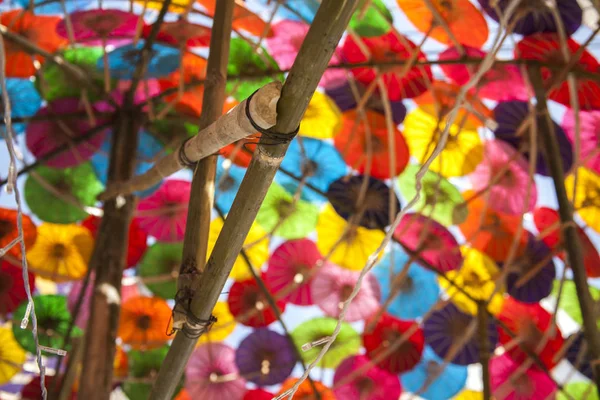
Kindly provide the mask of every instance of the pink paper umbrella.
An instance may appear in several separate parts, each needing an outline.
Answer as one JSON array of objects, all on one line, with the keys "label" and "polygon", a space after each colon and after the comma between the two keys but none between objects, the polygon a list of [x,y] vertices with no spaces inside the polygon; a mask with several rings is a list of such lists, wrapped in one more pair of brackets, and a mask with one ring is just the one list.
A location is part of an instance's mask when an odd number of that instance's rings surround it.
[{"label": "pink paper umbrella", "polygon": [[[524,157],[508,144],[498,140],[490,140],[485,143],[484,154],[484,159],[470,176],[474,191],[482,191],[490,187],[490,200],[489,205],[492,209],[506,214],[519,215],[533,210],[537,201],[537,191],[535,183],[528,175],[528,164]],[[528,186],[532,186],[528,197]]]},{"label": "pink paper umbrella", "polygon": [[523,372],[521,370],[521,363],[516,363],[506,354],[492,358],[490,362],[491,385],[494,398],[498,400],[551,400],[555,399],[556,385],[552,379],[544,372],[532,367]]},{"label": "pink paper umbrella", "polygon": [[242,400],[246,391],[246,382],[239,374],[235,361],[235,350],[225,344],[218,342],[208,342],[195,349],[187,365],[185,372],[185,388],[191,399],[214,400]]},{"label": "pink paper umbrella", "polygon": [[190,195],[191,184],[187,181],[174,179],[164,181],[158,190],[148,197],[144,199],[138,204],[136,217],[141,229],[158,240],[164,242],[177,242],[183,240],[185,231],[188,206]]},{"label": "pink paper umbrella", "polygon": [[[579,113],[580,133],[580,160],[584,162],[587,167],[600,174],[600,111],[582,111]],[[575,144],[575,116],[572,109],[567,108],[561,125],[570,141]]]},{"label": "pink paper umbrella", "polygon": [[376,400],[399,399],[401,392],[401,385],[397,375],[391,373],[374,365],[364,367],[372,362],[368,357],[362,355],[358,356],[351,356],[347,358],[337,367],[334,377],[334,393],[337,399],[342,400],[358,399],[365,400]]},{"label": "pink paper umbrella", "polygon": [[[337,318],[341,311],[344,302],[349,297],[357,283],[361,271],[353,271],[339,267],[333,264],[329,264],[321,269],[315,276],[311,284],[311,294],[314,301],[325,313],[326,315]],[[380,305],[379,301],[381,297],[379,285],[375,277],[370,274],[366,276],[358,293],[350,305],[346,314],[346,322],[353,322],[366,319],[370,317],[379,309]]]},{"label": "pink paper umbrella", "polygon": [[278,298],[293,304],[305,306],[313,304],[311,293],[310,285],[312,277],[311,271],[322,257],[315,243],[308,239],[300,239],[287,241],[280,245],[272,254],[268,262],[268,268],[265,273],[265,280],[267,285]]},{"label": "pink paper umbrella", "polygon": [[[136,29],[141,16],[121,10],[113,9],[95,9],[91,10],[77,11],[69,15],[70,22],[72,26],[73,38],[79,42],[83,42],[87,45],[109,44],[113,45],[122,44],[132,40],[136,33]],[[69,39],[69,31],[67,25],[67,17],[58,23],[56,27],[57,34],[65,38]]]},{"label": "pink paper umbrella", "polygon": [[[272,57],[274,58],[281,69],[287,69],[291,68],[310,26],[302,21],[283,20],[271,25],[272,36],[266,39],[267,46],[271,52]],[[319,85],[326,88],[332,88],[340,86],[344,84],[346,80],[346,72],[342,69],[329,69],[324,74],[320,81]],[[340,63],[340,58],[337,52],[332,55],[330,64],[334,65]]]},{"label": "pink paper umbrella", "polygon": [[[528,100],[529,96],[525,82],[521,74],[519,67],[515,65],[495,64],[490,70],[483,75],[482,79],[476,89],[479,96],[496,101],[519,100]],[[465,85],[476,71],[475,63],[471,66],[464,64],[442,64],[440,66],[448,78],[458,85]],[[439,59],[443,61],[448,60],[456,60],[463,57],[455,47],[451,47],[439,54]],[[463,46],[467,57],[476,58],[484,58],[487,54],[483,51],[469,46]]]},{"label": "pink paper umbrella", "polygon": [[[101,130],[83,141],[83,137],[95,126],[90,124],[89,120],[85,114],[84,108],[77,98],[66,98],[53,101],[35,115],[43,119],[28,124],[26,131],[26,146],[37,159],[41,158],[66,145],[68,150],[46,161],[45,165],[56,168],[65,168],[78,165],[90,159],[95,152],[99,150],[105,138],[106,130]],[[71,114],[81,112],[81,116],[71,116],[67,118],[58,118],[63,114]],[[104,122],[97,120],[96,126]]]}]

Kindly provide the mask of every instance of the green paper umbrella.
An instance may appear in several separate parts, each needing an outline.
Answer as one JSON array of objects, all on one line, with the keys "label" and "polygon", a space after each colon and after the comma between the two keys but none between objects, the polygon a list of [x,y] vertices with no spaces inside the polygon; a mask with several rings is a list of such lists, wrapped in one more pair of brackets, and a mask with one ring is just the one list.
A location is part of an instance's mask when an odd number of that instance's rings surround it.
[{"label": "green paper umbrella", "polygon": [[381,36],[390,31],[393,22],[393,18],[390,12],[381,0],[372,0],[365,10],[363,6],[365,1],[363,0],[357,8],[350,21],[349,25],[360,37],[372,37]]},{"label": "green paper umbrella", "polygon": [[[140,351],[133,350],[128,353],[129,376],[123,384],[123,390],[130,400],[145,400],[149,398],[154,381],[163,362],[169,350],[169,345],[164,346],[156,349]],[[177,394],[183,385],[183,376],[176,390]]]},{"label": "green paper umbrella", "polygon": [[[331,335],[335,329],[338,320],[332,318],[322,317],[307,321],[298,326],[291,334],[292,339],[300,354],[303,360],[307,363],[313,362],[321,350],[322,346],[318,344],[307,351],[302,350],[303,345],[322,339]],[[329,350],[322,359],[318,366],[324,368],[335,368],[347,357],[353,355],[358,354],[362,343],[361,338],[350,324],[344,322],[341,327],[339,334]]]},{"label": "green paper umbrella", "polygon": [[[427,171],[423,178],[422,183],[421,198],[414,207],[414,210],[431,218],[446,226],[454,225],[462,223],[467,218],[467,211],[466,207],[457,207],[457,205],[462,204],[464,200],[459,190],[450,182],[445,178],[438,174],[432,171]],[[409,165],[398,178],[399,189],[401,193],[407,201],[412,199],[416,194],[416,175],[420,167],[419,165]]]},{"label": "green paper umbrella", "polygon": [[[36,80],[36,87],[44,99],[51,101],[61,98],[74,97],[79,97],[82,90],[82,85],[74,84],[72,75],[65,71],[65,69],[54,63],[45,63],[41,71],[42,77]],[[97,61],[101,58],[103,53],[102,48],[98,47],[76,47],[78,48],[68,49],[62,54],[65,60],[78,67],[86,73],[98,87],[103,87],[104,81],[102,72],[97,71],[96,67]],[[94,102],[101,99],[104,94],[103,92],[88,92],[90,102]]]},{"label": "green paper umbrella", "polygon": [[[559,308],[566,312],[575,322],[581,325],[583,324],[583,320],[574,282],[566,280],[564,283],[563,289],[559,305]],[[596,304],[600,303],[600,290],[591,286],[590,287],[590,293]],[[556,299],[560,285],[560,281],[556,280],[555,279],[552,294]],[[600,320],[598,320],[597,325],[600,329]]]},{"label": "green paper umbrella", "polygon": [[[277,71],[279,68],[276,62],[268,53],[264,47],[255,50],[252,45],[243,39],[237,38],[233,38],[231,42],[229,62],[227,68],[228,75],[260,75],[267,71]],[[275,79],[283,81],[283,75],[279,74],[274,77],[268,76],[258,77],[255,79],[241,81],[235,80],[228,80],[226,88],[228,92],[237,100],[242,101],[251,95],[253,92]]]},{"label": "green paper umbrella", "polygon": [[557,391],[557,400],[585,399],[588,400],[598,400],[600,399],[597,393],[596,388],[593,382],[574,382],[563,386],[564,391],[571,397],[564,394],[563,391]]},{"label": "green paper umbrella", "polygon": [[139,275],[144,278],[144,282],[150,291],[156,295],[165,299],[173,299],[177,290],[177,285],[176,281],[180,266],[182,257],[183,243],[163,243],[157,242],[147,249],[139,266]]},{"label": "green paper umbrella", "polygon": [[[67,307],[67,297],[60,295],[39,295],[34,297],[34,304],[37,317],[39,342],[43,346],[69,351],[69,346],[63,347],[63,340],[69,327],[71,315]],[[32,327],[31,318],[27,329],[21,329],[20,324],[25,315],[28,304],[25,300],[13,314],[13,321],[12,328],[14,336],[18,343],[28,352],[35,354],[35,345],[32,333]],[[72,335],[79,336],[82,332],[78,327],[74,327]]]},{"label": "green paper umbrella", "polygon": [[298,199],[294,204],[294,196],[286,191],[283,187],[277,184],[272,184],[259,211],[256,219],[259,225],[267,231],[270,232],[274,230],[275,235],[288,239],[297,239],[304,238],[315,229],[318,219],[319,210],[317,206],[306,201]]},{"label": "green paper umbrella", "polygon": [[57,169],[40,166],[36,167],[28,176],[25,185],[25,199],[32,212],[43,221],[64,224],[77,222],[86,218],[89,214],[82,208],[95,205],[97,195],[103,191],[103,186],[96,176],[91,163],[87,162],[72,168]]}]

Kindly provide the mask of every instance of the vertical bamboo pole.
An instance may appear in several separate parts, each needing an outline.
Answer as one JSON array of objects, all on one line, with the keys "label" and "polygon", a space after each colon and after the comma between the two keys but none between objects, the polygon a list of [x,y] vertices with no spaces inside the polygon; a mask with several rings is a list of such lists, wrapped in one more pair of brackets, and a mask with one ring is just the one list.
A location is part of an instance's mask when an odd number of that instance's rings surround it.
[{"label": "vertical bamboo pole", "polygon": [[537,66],[528,68],[530,82],[533,87],[537,102],[536,107],[537,115],[542,117],[538,126],[540,141],[542,145],[544,157],[549,167],[554,184],[559,207],[559,214],[562,226],[562,236],[572,272],[583,320],[584,334],[593,360],[592,367],[594,374],[594,379],[598,393],[600,394],[600,340],[598,335],[597,318],[594,309],[594,303],[590,294],[583,259],[581,244],[578,237],[576,225],[573,220],[573,211],[572,206],[568,199],[564,183],[564,172],[557,139],[548,113],[546,101],[546,94],[540,70]]},{"label": "vertical bamboo pole", "polygon": [[[288,147],[287,142],[274,145],[258,146],[212,253],[195,291],[190,310],[196,318],[203,320],[209,319],[235,260],[239,254],[260,206]],[[277,123],[271,131],[281,133],[294,132],[298,126],[312,96],[349,21],[358,0],[323,0],[291,70],[282,89],[282,95],[277,105]],[[165,400],[170,398],[193,350],[197,340],[178,332],[160,371],[150,399],[155,400]]]},{"label": "vertical bamboo pole", "polygon": [[491,385],[489,369],[490,353],[490,346],[488,336],[488,313],[485,302],[479,301],[477,304],[477,312],[479,351],[480,362],[482,369],[483,393],[483,400],[491,400]]}]

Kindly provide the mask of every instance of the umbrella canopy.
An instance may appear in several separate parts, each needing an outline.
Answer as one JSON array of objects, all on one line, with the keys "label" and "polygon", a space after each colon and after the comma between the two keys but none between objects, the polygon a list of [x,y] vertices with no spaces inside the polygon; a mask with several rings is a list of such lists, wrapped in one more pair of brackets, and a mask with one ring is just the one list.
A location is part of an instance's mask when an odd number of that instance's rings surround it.
[{"label": "umbrella canopy", "polygon": [[[337,323],[337,319],[325,317],[319,317],[304,322],[297,326],[290,335],[303,361],[308,364],[314,361],[321,350],[321,346],[314,346],[305,351],[302,347],[332,335]],[[359,333],[349,324],[343,321],[338,336],[317,366],[324,368],[336,368],[347,356],[358,354],[361,344]]]},{"label": "umbrella canopy", "polygon": [[183,243],[166,243],[156,242],[148,248],[138,268],[138,273],[146,286],[153,294],[165,299],[174,299],[177,291],[177,280],[181,267],[183,247]]},{"label": "umbrella canopy", "polygon": [[[351,271],[337,266],[333,264],[328,264],[317,272],[310,284],[311,290],[311,297],[315,304],[319,306],[327,316],[338,318],[343,307],[343,303],[349,297],[357,283],[360,272],[356,271]],[[369,274],[364,279],[357,295],[349,305],[346,315],[345,320],[349,322],[353,322],[370,318],[379,308],[379,300],[381,296],[379,286],[377,280],[374,275]]]},{"label": "umbrella canopy", "polygon": [[91,257],[94,246],[94,240],[89,230],[82,226],[71,224],[67,225],[44,223],[38,227],[38,236],[34,246],[27,252],[27,259],[31,268],[39,276],[57,282],[63,282],[82,279],[88,268],[88,263]]},{"label": "umbrella canopy", "polygon": [[[556,399],[559,400],[580,399],[595,400],[599,400],[595,385],[591,382],[573,382],[567,384],[563,386],[563,391],[558,391],[557,390],[556,396],[557,395]],[[568,396],[562,392],[566,392]]]},{"label": "umbrella canopy", "polygon": [[[129,359],[129,378],[123,384],[123,390],[130,400],[140,400],[147,399],[150,395],[152,388],[154,382],[162,364],[170,348],[166,345],[155,349],[147,349],[143,351],[131,350],[127,355]],[[180,391],[183,381],[176,387],[176,392]]]},{"label": "umbrella canopy", "polygon": [[[332,390],[320,382],[313,380],[314,387],[318,393],[318,398],[312,385],[309,381],[305,380],[299,387],[294,396],[294,399],[301,400],[315,400],[319,399],[324,400],[337,400]],[[280,395],[291,389],[295,385],[298,380],[297,378],[289,378],[282,385],[278,393]]]},{"label": "umbrella canopy", "polygon": [[309,103],[300,125],[299,135],[306,137],[310,137],[318,139],[329,139],[334,137],[339,131],[341,127],[341,112],[334,101],[325,94],[317,91],[314,94]]},{"label": "umbrella canopy", "polygon": [[[236,3],[234,8],[232,24],[234,30],[241,30],[255,36],[261,36],[263,35],[270,36],[270,30],[268,26],[258,15],[254,13],[245,6],[244,3]],[[205,9],[210,17],[214,17],[217,0],[196,0]]]},{"label": "umbrella canopy", "polygon": [[[435,220],[445,226],[455,225],[463,222],[467,216],[467,210],[462,207],[456,207],[464,201],[461,193],[452,183],[442,176],[432,171],[427,170],[421,181],[422,188],[419,192],[421,197],[413,207],[414,210],[426,216]],[[399,189],[405,199],[412,199],[417,195],[416,186],[416,177],[417,173],[421,167],[420,165],[409,165],[398,178]]]},{"label": "umbrella canopy", "polygon": [[[5,249],[6,247],[6,254],[14,257],[17,259],[21,259],[22,255],[21,246],[17,245],[7,248],[19,235],[19,231],[17,223],[18,214],[17,210],[0,207],[0,248]],[[37,229],[34,223],[30,217],[24,214],[23,213],[21,222],[23,233],[23,241],[26,248],[30,248],[35,243],[37,235]]]},{"label": "umbrella canopy", "polygon": [[[254,278],[234,282],[229,291],[228,302],[230,312],[235,318],[239,322],[244,325],[256,328],[261,327],[266,327],[277,319],[276,313],[269,304],[265,295],[261,290],[256,280]],[[285,311],[285,302],[280,300],[275,302],[281,313]]]},{"label": "umbrella canopy", "polygon": [[118,332],[118,335],[125,344],[129,344],[132,348],[137,349],[157,348],[165,344],[170,338],[168,334],[171,317],[171,309],[167,303],[161,298],[155,297],[135,296],[122,303]]},{"label": "umbrella canopy", "polygon": [[[32,81],[28,79],[8,78],[6,81],[6,88],[9,99],[11,103],[11,117],[15,119],[33,117],[39,110],[42,104],[42,100]],[[13,122],[12,126],[13,130],[13,133],[18,135],[25,132],[27,124],[23,122]]]},{"label": "umbrella canopy", "polygon": [[[433,311],[423,322],[423,330],[426,344],[441,358],[446,359],[451,351],[455,351],[454,347],[460,346],[454,356],[449,360],[452,364],[463,365],[475,364],[480,362],[480,352],[479,339],[476,334],[464,342],[465,331],[473,322],[476,317],[462,312],[457,306],[451,303],[447,303],[444,307]],[[487,325],[487,334],[489,346],[489,350],[492,354],[498,340],[498,334],[496,325],[492,319]]]},{"label": "umbrella canopy", "polygon": [[386,8],[385,3],[381,0],[373,0],[369,2],[360,2],[350,21],[349,26],[354,32],[363,37],[373,37],[380,36],[389,32],[392,28],[393,18],[391,12]]},{"label": "umbrella canopy", "polygon": [[368,357],[364,356],[350,356],[343,361],[336,369],[333,381],[335,387],[334,392],[337,399],[354,399],[375,400],[398,399],[401,393],[401,387],[398,376],[395,375],[375,365],[370,365],[370,361]]},{"label": "umbrella canopy", "polygon": [[0,327],[0,386],[10,381],[12,377],[16,375],[21,369],[22,364],[26,361],[26,354],[14,337],[11,329],[4,327]]},{"label": "umbrella canopy", "polygon": [[440,292],[435,273],[423,268],[414,262],[399,245],[394,244],[391,249],[373,269],[372,274],[377,280],[381,289],[381,296],[382,304],[389,304],[386,311],[396,317],[403,319],[415,319],[423,316],[437,303]]},{"label": "umbrella canopy", "polygon": [[[422,330],[415,321],[401,320],[384,313],[382,316],[375,321],[367,321],[366,329],[362,337],[367,356],[380,367],[394,374],[403,373],[411,369],[418,363],[421,358],[424,344],[424,338]],[[374,328],[369,327],[376,321]]]},{"label": "umbrella canopy", "polygon": [[[7,314],[13,312],[21,302],[27,299],[27,295],[24,282],[22,270],[19,266],[15,266],[4,260],[0,260],[0,316],[5,318]],[[35,275],[30,272],[28,273],[29,287],[30,291],[33,292],[35,284]]]},{"label": "umbrella canopy", "polygon": [[299,239],[284,242],[273,251],[268,262],[268,267],[265,273],[265,282],[271,291],[276,297],[293,304],[306,306],[314,303],[311,294],[311,284],[314,272],[312,270],[322,258],[322,256],[314,242],[309,239]]},{"label": "umbrella canopy", "polygon": [[192,354],[186,367],[185,374],[186,382],[185,387],[191,398],[195,398],[211,400],[218,400],[224,398],[235,400],[241,400],[246,390],[245,387],[246,382],[239,374],[235,361],[235,357],[236,353],[234,349],[223,343],[207,343],[198,347]]},{"label": "umbrella canopy", "polygon": [[593,366],[593,360],[589,350],[589,346],[582,331],[573,334],[566,340],[565,345],[567,345],[566,358],[577,370],[589,379],[594,379],[592,364]]},{"label": "umbrella canopy", "polygon": [[[72,38],[78,42],[83,42],[87,45],[108,44],[118,44],[125,39],[133,40],[141,17],[133,13],[115,9],[91,9],[93,10],[76,11],[70,14],[68,18],[71,26],[68,29],[66,19],[59,22],[56,27],[56,33],[65,39],[69,39],[69,34],[72,33]],[[144,23],[142,18],[141,23]]]},{"label": "umbrella canopy", "polygon": [[[588,226],[597,232],[600,232],[600,175],[584,167],[579,167],[576,172],[578,177],[576,187],[575,184],[575,175],[571,174],[566,178],[565,183],[566,190],[570,200],[574,201],[574,205],[575,210]],[[575,199],[572,198],[575,194]]]},{"label": "umbrella canopy", "polygon": [[[565,280],[562,285],[562,292],[557,307],[564,311],[574,321],[580,325],[583,325],[583,320],[576,289],[574,282],[570,280]],[[600,301],[600,289],[590,286],[589,289],[590,294],[594,302],[599,303]],[[554,297],[558,297],[558,294],[560,286],[560,281],[555,281],[553,287],[552,293]],[[600,327],[600,321],[596,324]]]},{"label": "umbrella canopy", "polygon": [[[116,48],[108,53],[106,63],[103,57],[97,61],[96,67],[98,71],[102,71],[108,67],[111,78],[120,79],[132,79],[137,64],[140,60],[141,50],[145,44],[145,39],[139,39],[136,44],[129,44]],[[173,72],[179,68],[181,59],[180,50],[160,43],[154,43],[152,47],[153,54],[146,66],[144,78],[157,78],[165,76]]]},{"label": "umbrella canopy", "polygon": [[600,174],[600,155],[596,151],[600,143],[598,132],[600,132],[600,111],[580,111],[577,117],[579,121],[579,130],[577,134],[575,123],[576,117],[573,110],[567,108],[563,117],[561,125],[570,141],[574,143],[578,135],[580,142],[580,160],[584,161],[585,167],[599,174]]},{"label": "umbrella canopy", "polygon": [[[161,26],[157,36],[158,41],[178,47],[208,47],[210,43],[211,31],[210,27],[189,22],[185,19],[181,19],[173,22],[164,22]],[[151,31],[151,25],[145,25],[143,31],[143,36],[147,38]]]},{"label": "umbrella canopy", "polygon": [[59,169],[51,168],[41,165],[34,168],[27,177],[25,182],[24,195],[27,204],[32,212],[43,221],[60,224],[74,223],[85,219],[88,215],[86,208],[96,205],[96,197],[105,187],[97,180],[92,167],[88,162],[72,168]]},{"label": "umbrella canopy", "polygon": [[243,400],[271,400],[275,395],[271,393],[261,389],[255,389],[251,390],[248,390],[244,395]]},{"label": "umbrella canopy", "polygon": [[260,328],[255,330],[240,342],[235,355],[235,362],[240,374],[244,376],[248,381],[254,383],[259,386],[265,386],[278,384],[282,382],[290,376],[297,361],[296,351],[293,344],[287,337],[276,332],[264,328]]},{"label": "umbrella canopy", "polygon": [[525,371],[521,371],[521,363],[513,360],[507,353],[492,358],[489,365],[491,381],[492,392],[495,398],[509,400],[529,399],[534,400],[543,400],[553,398],[553,394],[557,389],[556,385],[552,379],[547,373],[538,370],[534,368],[530,368]]},{"label": "umbrella canopy", "polygon": [[206,332],[199,338],[198,343],[199,344],[210,342],[216,342],[224,340],[232,333],[236,326],[236,322],[234,317],[230,311],[227,302],[223,301],[216,302],[216,304],[211,314],[218,320],[212,325],[211,329]]},{"label": "umbrella canopy", "polygon": [[232,163],[225,169],[225,160],[223,157],[219,157],[217,164],[217,168],[215,184],[215,205],[224,213],[228,213],[231,207],[244,176],[246,170]]}]

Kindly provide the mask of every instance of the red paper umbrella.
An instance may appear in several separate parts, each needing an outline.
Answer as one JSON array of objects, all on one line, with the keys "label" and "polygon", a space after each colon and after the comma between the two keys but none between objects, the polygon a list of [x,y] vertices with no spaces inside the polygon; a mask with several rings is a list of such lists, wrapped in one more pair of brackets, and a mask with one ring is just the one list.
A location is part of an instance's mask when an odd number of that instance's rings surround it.
[{"label": "red paper umbrella", "polygon": [[[57,23],[62,19],[57,16],[37,16],[30,12],[19,9],[0,14],[0,23],[9,29],[7,30],[26,39],[49,53],[53,53],[67,43],[66,40],[57,35],[55,31]],[[15,42],[9,40],[5,40],[6,64],[6,76],[11,77],[28,78],[35,74],[36,69],[34,65],[34,61],[43,64],[45,60],[43,56],[33,55]]]},{"label": "red paper umbrella", "polygon": [[[17,210],[9,209],[0,207],[0,249],[7,247],[10,244],[17,238],[19,234],[17,224]],[[23,215],[22,224],[25,244],[26,248],[32,246],[35,242],[37,235],[36,227],[30,217]],[[11,247],[6,254],[14,257],[20,260],[22,255],[21,250],[21,245],[18,243]]]},{"label": "red paper umbrella", "polygon": [[[546,207],[540,207],[535,210],[533,216],[536,227],[540,233],[540,237],[549,248],[554,249],[562,244],[560,224],[560,219],[557,211]],[[600,277],[600,255],[593,243],[582,228],[578,226],[577,229],[578,235],[582,248],[584,260],[584,264],[588,277],[595,278]],[[567,259],[563,250],[557,255],[563,260]]]},{"label": "red paper umbrella", "polygon": [[[139,226],[138,222],[133,218],[129,227],[128,240],[128,250],[126,262],[127,267],[134,267],[140,260],[147,248],[147,242],[148,236]],[[90,216],[82,222],[82,225],[86,227],[92,234],[95,239],[100,223],[101,219],[94,216]]]},{"label": "red paper umbrella", "polygon": [[[164,22],[161,26],[157,39],[160,42],[166,43],[180,47],[205,47],[209,45],[210,41],[211,31],[210,27],[192,23],[186,20],[181,19],[174,22]],[[143,30],[143,36],[147,38],[152,29],[152,25],[146,25]]]},{"label": "red paper umbrella", "polygon": [[394,233],[394,238],[405,247],[418,255],[425,261],[430,264],[441,272],[445,272],[457,269],[462,265],[463,260],[458,243],[450,231],[436,221],[423,215],[418,213],[405,215],[396,229]]},{"label": "red paper umbrella", "polygon": [[[369,333],[369,320],[363,336],[363,344],[366,350],[368,357],[372,360],[381,360],[376,363],[380,367],[394,374],[405,372],[413,368],[419,361],[421,357],[424,345],[424,338],[423,333],[415,321],[406,321],[395,318],[387,314],[383,314],[379,319],[373,330]],[[407,340],[402,340],[405,335]]]},{"label": "red paper umbrella", "polygon": [[283,243],[272,253],[268,263],[268,268],[265,274],[265,280],[267,285],[273,292],[276,297],[297,305],[309,305],[313,304],[310,285],[312,277],[311,271],[322,257],[315,243],[308,239],[300,239],[296,240],[291,240]]},{"label": "red paper umbrella", "polygon": [[[398,62],[399,65],[382,68],[382,77],[388,92],[389,100],[397,100],[416,97],[427,90],[427,82],[432,81],[432,73],[429,66],[415,66],[404,72],[404,64],[407,60],[412,59],[412,54],[416,48],[415,44],[393,31],[381,36],[361,39],[365,46],[360,45],[355,38],[350,35],[347,36],[342,48],[342,57],[350,63],[381,62]],[[377,74],[374,68],[367,67],[352,68],[352,72],[358,81],[367,85],[375,81]],[[419,61],[426,61],[425,55],[420,51],[416,58]],[[367,49],[370,54],[365,54]]]},{"label": "red paper umbrella", "polygon": [[[74,38],[77,42],[84,42],[88,45],[105,44],[119,44],[124,39],[130,38],[131,40],[135,36],[138,23],[144,19],[141,16],[125,11],[114,9],[91,9],[93,10],[76,11],[70,14],[69,19]],[[65,39],[69,39],[67,24],[67,19],[59,22],[56,27],[56,32]]]},{"label": "red paper umbrella", "polygon": [[[567,63],[562,55],[561,44],[558,34],[552,33],[541,33],[526,37],[518,43],[515,49],[515,57],[531,60],[535,60],[555,65],[566,65]],[[576,81],[578,99],[581,110],[587,110],[600,109],[600,84],[590,79],[581,76]],[[566,76],[560,82],[553,82],[558,72],[542,67],[541,72],[544,83],[558,83],[558,87],[549,91],[549,98],[566,106],[570,107],[571,103],[568,84]],[[583,50],[576,60],[575,68],[581,71],[596,73],[600,65],[591,53]],[[568,48],[569,60],[581,52],[581,45],[569,38],[566,43]]]},{"label": "red paper umbrella", "polygon": [[[236,281],[230,288],[228,299],[228,303],[231,314],[241,323],[254,328],[265,327],[276,320],[276,316],[275,312],[268,303],[266,298],[254,278],[243,281]],[[285,302],[281,301],[275,302],[282,313],[285,309]]]},{"label": "red paper umbrella", "polygon": [[253,390],[248,390],[245,394],[242,400],[272,400],[273,397],[276,397],[271,393],[261,389],[255,389]]},{"label": "red paper umbrella", "polygon": [[[498,319],[517,335],[514,339],[499,325],[499,342],[504,346],[507,353],[515,362],[522,363],[528,356],[527,352],[537,354],[542,362],[548,369],[552,369],[561,359],[557,356],[563,345],[564,341],[561,332],[557,326],[552,326],[552,316],[539,303],[533,304],[524,304],[508,296],[502,306]],[[551,332],[545,333],[551,328]]]},{"label": "red paper umbrella", "polygon": [[[354,109],[342,113],[342,127],[339,133],[334,137],[334,144],[348,165],[362,174],[369,170],[372,177],[379,179],[387,179],[400,174],[405,168],[409,159],[409,150],[402,133],[395,128],[394,132],[394,148],[396,159],[396,168],[392,172],[390,164],[390,154],[392,146],[388,139],[388,131],[384,115],[374,111],[365,111],[366,121],[362,119]],[[369,148],[372,156],[369,159]]]},{"label": "red paper umbrella", "polygon": [[[7,313],[11,313],[17,308],[19,304],[27,298],[27,295],[25,290],[23,277],[21,268],[13,265],[6,261],[0,260],[0,316],[4,317]],[[35,277],[31,272],[28,275],[30,289],[33,293],[35,282]]]}]

